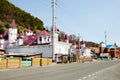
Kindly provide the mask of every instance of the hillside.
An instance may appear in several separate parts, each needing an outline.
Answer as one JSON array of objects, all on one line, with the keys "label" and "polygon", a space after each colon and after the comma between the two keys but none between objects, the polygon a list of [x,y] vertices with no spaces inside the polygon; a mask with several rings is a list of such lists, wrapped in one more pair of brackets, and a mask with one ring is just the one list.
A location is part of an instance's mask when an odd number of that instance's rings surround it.
[{"label": "hillside", "polygon": [[94,42],[88,41],[86,41],[86,46],[89,47],[99,47],[99,44]]},{"label": "hillside", "polygon": [[6,0],[0,0],[0,33],[2,33],[4,29],[10,28],[9,27],[12,20],[13,19],[15,19],[17,24],[17,26],[19,30],[17,31],[22,32],[23,30],[23,33],[25,29],[29,28],[35,32],[38,30],[43,30],[44,29],[43,24],[43,22],[39,19],[32,16],[31,14],[27,13],[19,8],[10,3]]}]

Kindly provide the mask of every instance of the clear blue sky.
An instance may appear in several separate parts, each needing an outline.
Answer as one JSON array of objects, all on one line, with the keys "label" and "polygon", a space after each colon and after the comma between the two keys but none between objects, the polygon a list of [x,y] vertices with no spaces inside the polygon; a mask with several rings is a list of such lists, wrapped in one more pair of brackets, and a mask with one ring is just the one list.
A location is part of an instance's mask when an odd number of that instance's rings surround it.
[{"label": "clear blue sky", "polygon": [[[56,13],[57,17],[57,27],[62,31],[63,31],[68,34],[74,34],[78,35],[78,32],[82,38],[87,41],[91,41],[99,43],[105,40],[104,35],[105,30],[107,33],[107,39],[109,44],[113,44],[116,42],[119,46],[120,44],[120,36],[119,38],[120,32],[120,0],[57,0],[57,9]],[[36,17],[40,18],[44,23],[44,27],[45,26],[51,27],[52,23],[52,15],[51,0],[7,0],[12,3],[16,6],[31,14]]]}]

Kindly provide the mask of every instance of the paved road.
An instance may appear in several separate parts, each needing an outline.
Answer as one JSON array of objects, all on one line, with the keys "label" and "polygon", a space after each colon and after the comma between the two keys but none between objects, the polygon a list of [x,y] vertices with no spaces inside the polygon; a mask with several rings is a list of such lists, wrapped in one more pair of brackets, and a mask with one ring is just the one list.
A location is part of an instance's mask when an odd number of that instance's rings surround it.
[{"label": "paved road", "polygon": [[[45,67],[29,68],[18,69],[10,70],[0,70],[0,80],[109,80],[109,76],[114,77],[110,80],[120,80],[120,74],[120,70],[118,70],[120,66],[120,61],[101,61],[99,62],[82,63],[63,64],[59,65],[45,66]],[[119,71],[119,72],[115,73],[117,74],[112,73],[113,69],[115,69],[115,71]],[[109,74],[110,71],[110,75],[105,75],[108,74]],[[114,74],[114,76],[110,76],[113,74]],[[103,77],[104,76],[106,77]]]}]

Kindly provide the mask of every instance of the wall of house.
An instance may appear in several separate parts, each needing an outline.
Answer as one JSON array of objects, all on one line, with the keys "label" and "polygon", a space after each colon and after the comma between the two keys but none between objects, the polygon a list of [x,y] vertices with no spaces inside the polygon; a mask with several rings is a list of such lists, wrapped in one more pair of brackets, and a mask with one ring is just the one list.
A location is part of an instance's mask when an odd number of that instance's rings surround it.
[{"label": "wall of house", "polygon": [[84,52],[83,56],[90,57],[91,57],[91,50],[89,49],[85,49],[85,54]]},{"label": "wall of house", "polygon": [[39,44],[50,43],[51,41],[51,37],[49,36],[38,36],[37,39],[37,43]]},{"label": "wall of house", "polygon": [[4,48],[4,39],[0,39],[0,49],[3,50]]},{"label": "wall of house", "polygon": [[70,48],[70,44],[68,44],[63,42],[59,42],[55,44],[55,55],[57,53],[61,54],[59,53],[64,54],[68,54]]},{"label": "wall of house", "polygon": [[9,40],[9,43],[14,43],[17,39],[17,28],[9,28],[8,35],[9,39],[8,37]]},{"label": "wall of house", "polygon": [[7,47],[5,51],[6,51],[7,55],[8,54],[20,55],[18,54],[22,55],[28,55],[35,54],[42,53],[42,57],[52,57],[52,45],[36,45],[32,46],[11,46]]},{"label": "wall of house", "polygon": [[100,48],[100,53],[108,53],[106,52],[105,51],[105,47],[100,47],[99,50]]}]

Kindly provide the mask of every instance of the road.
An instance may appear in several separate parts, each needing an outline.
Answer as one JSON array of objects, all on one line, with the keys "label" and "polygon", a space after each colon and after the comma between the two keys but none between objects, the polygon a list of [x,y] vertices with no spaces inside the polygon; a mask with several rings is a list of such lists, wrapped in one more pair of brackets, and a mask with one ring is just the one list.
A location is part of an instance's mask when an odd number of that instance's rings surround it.
[{"label": "road", "polygon": [[119,80],[120,78],[120,68],[119,70],[120,65],[120,61],[119,60],[116,60],[112,61],[102,61],[96,62],[82,63],[78,63],[64,64],[60,64],[41,67],[27,68],[18,69],[6,70],[0,70],[0,80]]}]

